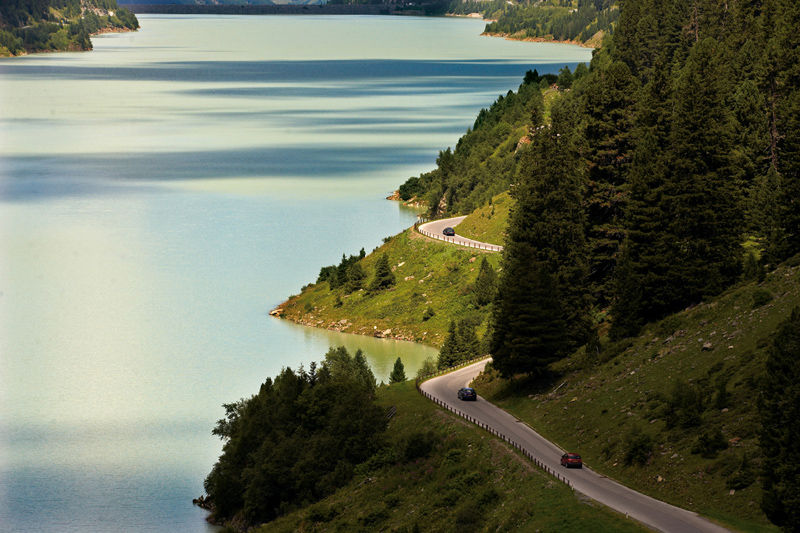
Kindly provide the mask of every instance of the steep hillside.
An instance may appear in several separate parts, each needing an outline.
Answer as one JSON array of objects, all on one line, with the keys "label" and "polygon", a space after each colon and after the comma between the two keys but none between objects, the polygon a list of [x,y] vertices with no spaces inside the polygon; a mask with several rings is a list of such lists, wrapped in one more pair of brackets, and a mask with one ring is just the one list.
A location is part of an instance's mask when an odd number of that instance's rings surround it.
[{"label": "steep hillside", "polygon": [[412,381],[378,389],[379,403],[398,408],[388,427],[390,445],[386,451],[358,468],[355,479],[348,485],[317,504],[297,510],[257,530],[264,532],[327,531],[507,531],[614,532],[643,531],[635,523],[577,496],[569,489],[534,467],[507,445],[474,426],[439,408],[416,392]]},{"label": "steep hillside", "polygon": [[800,301],[800,255],[768,275],[764,281],[740,285],[711,300],[647,326],[639,336],[614,344],[606,344],[600,353],[588,354],[583,349],[554,366],[558,375],[546,387],[505,382],[491,371],[475,385],[480,393],[515,414],[562,447],[579,452],[591,467],[650,495],[721,520],[734,527],[749,531],[770,530],[760,507],[761,492],[758,480],[763,459],[758,442],[759,421],[755,405],[767,350],[778,325]]},{"label": "steep hillside", "polygon": [[436,162],[438,168],[409,179],[399,187],[400,198],[406,201],[411,200],[420,202],[429,207],[430,214],[439,215],[466,214],[488,203],[492,197],[508,190],[515,177],[519,165],[521,148],[529,142],[532,130],[549,120],[550,108],[565,93],[549,87],[555,83],[570,83],[575,78],[580,78],[589,70],[581,64],[573,75],[566,66],[558,76],[553,74],[540,75],[535,71],[529,71],[516,92],[510,91],[505,95],[500,95],[493,105],[480,111],[473,125],[458,141],[454,149],[448,148],[440,152]]},{"label": "steep hillside", "polygon": [[513,204],[513,200],[507,192],[491,198],[490,203],[475,210],[459,224],[457,230],[458,234],[475,240],[499,245],[503,244],[511,208]]}]

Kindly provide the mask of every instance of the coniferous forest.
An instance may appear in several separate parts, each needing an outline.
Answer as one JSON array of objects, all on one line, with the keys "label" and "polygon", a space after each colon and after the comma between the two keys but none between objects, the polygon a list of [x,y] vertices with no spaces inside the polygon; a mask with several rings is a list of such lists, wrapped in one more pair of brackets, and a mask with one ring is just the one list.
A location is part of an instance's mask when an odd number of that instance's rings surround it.
[{"label": "coniferous forest", "polygon": [[[547,312],[555,329],[548,337],[563,338],[563,351],[585,342],[603,309],[609,309],[612,340],[637,334],[642,325],[717,294],[741,278],[745,261],[773,265],[800,251],[799,150],[800,91],[797,24],[800,20],[800,5],[788,0],[718,2],[711,0],[623,0],[614,33],[594,55],[590,68],[546,81],[565,81],[546,121],[542,115],[538,84],[524,83],[517,93],[509,93],[479,115],[474,126],[452,151],[441,152],[436,170],[406,181],[400,193],[426,199],[433,215],[467,212],[506,186],[517,203],[507,230],[505,280],[501,279],[494,323],[496,349],[513,342],[503,324],[532,303],[523,297],[519,308],[506,308],[523,285],[511,268],[521,257],[538,268],[525,270],[538,291],[549,285],[563,308],[559,313]],[[482,152],[497,153],[502,134],[515,128],[521,115],[527,123],[527,142],[504,147],[498,163],[475,164]]]}]

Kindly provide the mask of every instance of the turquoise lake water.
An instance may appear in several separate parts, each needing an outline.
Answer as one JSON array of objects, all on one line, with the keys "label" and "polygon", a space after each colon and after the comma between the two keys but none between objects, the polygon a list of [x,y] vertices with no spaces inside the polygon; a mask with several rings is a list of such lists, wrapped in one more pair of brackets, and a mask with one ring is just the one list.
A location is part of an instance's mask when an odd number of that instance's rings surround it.
[{"label": "turquoise lake water", "polygon": [[52,54],[0,60],[0,528],[4,531],[205,531],[204,512],[190,505],[220,451],[220,441],[209,433],[224,411],[220,404],[253,394],[268,375],[320,359],[331,344],[364,349],[378,379],[386,379],[396,357],[401,356],[410,376],[433,348],[309,329],[267,317],[267,311],[316,277],[320,267],[365,247],[368,251],[414,222],[415,212],[382,199],[407,178],[433,167],[438,150],[453,145],[482,108],[519,83],[528,68],[548,73],[590,58],[590,50],[564,45],[522,43],[479,37],[484,23],[466,19],[334,16],[327,17],[269,16],[237,17],[141,16],[140,32],[97,37],[93,52]]}]

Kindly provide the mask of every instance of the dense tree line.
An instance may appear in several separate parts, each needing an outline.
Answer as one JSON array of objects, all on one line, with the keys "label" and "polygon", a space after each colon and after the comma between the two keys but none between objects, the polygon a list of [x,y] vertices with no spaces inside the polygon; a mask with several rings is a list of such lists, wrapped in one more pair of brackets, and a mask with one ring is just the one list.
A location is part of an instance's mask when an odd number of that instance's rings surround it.
[{"label": "dense tree line", "polygon": [[400,196],[405,200],[416,197],[428,203],[432,215],[466,213],[487,202],[494,196],[508,189],[511,183],[517,163],[517,146],[521,137],[527,134],[530,123],[542,121],[544,104],[540,87],[557,82],[558,76],[552,74],[543,76],[531,72],[516,92],[509,91],[506,95],[501,95],[491,107],[480,111],[472,127],[459,140],[455,148],[441,151],[437,159],[437,169],[409,179],[399,187]]},{"label": "dense tree line", "polygon": [[[610,310],[612,340],[636,334],[642,325],[717,294],[741,278],[743,259],[748,258],[746,277],[757,277],[765,264],[774,264],[800,251],[800,58],[800,4],[787,0],[717,2],[713,0],[622,0],[617,29],[588,67],[560,73],[556,81],[572,90],[561,92],[551,111],[551,122],[543,122],[540,89],[545,83],[532,73],[517,93],[508,93],[482,114],[454,150],[441,151],[436,170],[405,182],[402,192],[428,200],[433,215],[465,212],[492,193],[508,187],[517,203],[511,217],[493,324],[493,349],[499,353],[528,353],[533,374],[542,369],[531,354],[540,341],[546,362],[597,336],[591,323],[599,310]],[[527,142],[518,144],[502,137],[495,128],[504,128]],[[550,317],[551,326],[528,324],[533,317]],[[756,244],[746,255],[743,243]],[[517,120],[525,121],[520,135]]]},{"label": "dense tree line", "polygon": [[317,279],[317,283],[328,281],[331,290],[341,287],[345,287],[345,292],[350,293],[363,287],[363,281],[366,276],[360,264],[360,260],[366,256],[366,251],[362,248],[358,255],[351,255],[347,257],[343,254],[339,264],[322,267]]},{"label": "dense tree line", "polygon": [[8,0],[0,3],[0,55],[18,55],[24,53],[44,51],[83,50],[91,50],[90,35],[104,29],[136,29],[140,26],[133,12],[118,6],[116,0],[26,0]]},{"label": "dense tree line", "polygon": [[619,16],[616,0],[551,0],[547,2],[529,0],[512,4],[505,3],[501,9],[486,14],[488,18],[497,20],[488,24],[484,30],[488,33],[499,33],[515,35],[529,38],[548,37],[558,40],[575,40],[583,42],[587,41],[600,31],[610,33]]},{"label": "dense tree line", "polygon": [[[385,413],[375,402],[376,385],[374,377],[360,350],[353,357],[343,348],[329,350],[320,366],[311,365],[308,371],[285,369],[273,379],[267,379],[256,395],[225,406],[226,417],[218,422],[213,432],[224,441],[222,454],[205,481],[205,489],[216,521],[230,521],[247,526],[269,521],[297,507],[319,500],[350,480],[356,466],[371,457],[381,446],[381,438],[386,426]],[[400,380],[401,366],[395,377]]]},{"label": "dense tree line", "polygon": [[[548,364],[594,337],[588,311],[610,306],[612,341],[637,334],[643,325],[723,292],[738,280],[762,278],[764,264],[773,265],[800,252],[800,133],[800,37],[796,30],[800,17],[800,4],[792,0],[737,1],[693,0],[620,0],[621,16],[612,41],[594,56],[589,72],[554,106],[552,124],[536,128],[529,147],[519,159],[511,195],[517,200],[509,224],[493,324],[492,351],[496,367],[505,375],[544,373]],[[794,464],[792,417],[798,403],[790,365],[798,363],[796,311],[776,338],[763,387],[764,449],[770,464],[764,472],[764,508],[770,518],[788,530],[796,530],[797,474]],[[672,416],[682,425],[696,419],[689,388]],[[718,439],[708,435],[703,449],[712,449]],[[745,240],[758,251],[746,253]]]}]

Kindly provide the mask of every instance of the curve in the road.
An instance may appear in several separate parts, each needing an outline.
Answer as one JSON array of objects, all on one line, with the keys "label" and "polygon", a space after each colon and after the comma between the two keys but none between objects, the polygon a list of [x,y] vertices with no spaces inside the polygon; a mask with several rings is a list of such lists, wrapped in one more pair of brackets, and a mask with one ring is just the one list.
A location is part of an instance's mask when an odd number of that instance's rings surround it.
[{"label": "curve in the road", "polygon": [[560,458],[564,452],[554,444],[544,438],[527,425],[479,396],[475,403],[457,400],[457,389],[467,386],[483,369],[489,360],[487,359],[438,377],[433,378],[420,384],[421,392],[438,403],[482,426],[513,444],[545,470],[555,475],[574,489],[597,501],[658,531],[681,533],[687,532],[722,533],[728,530],[694,513],[655,499],[626,487],[586,467],[579,469],[567,469],[560,466]]},{"label": "curve in the road", "polygon": [[490,251],[499,252],[503,250],[502,246],[476,241],[459,235],[447,236],[443,234],[443,230],[447,227],[455,227],[467,217],[465,216],[437,220],[421,224],[415,228],[418,232],[429,237],[462,246]]}]

